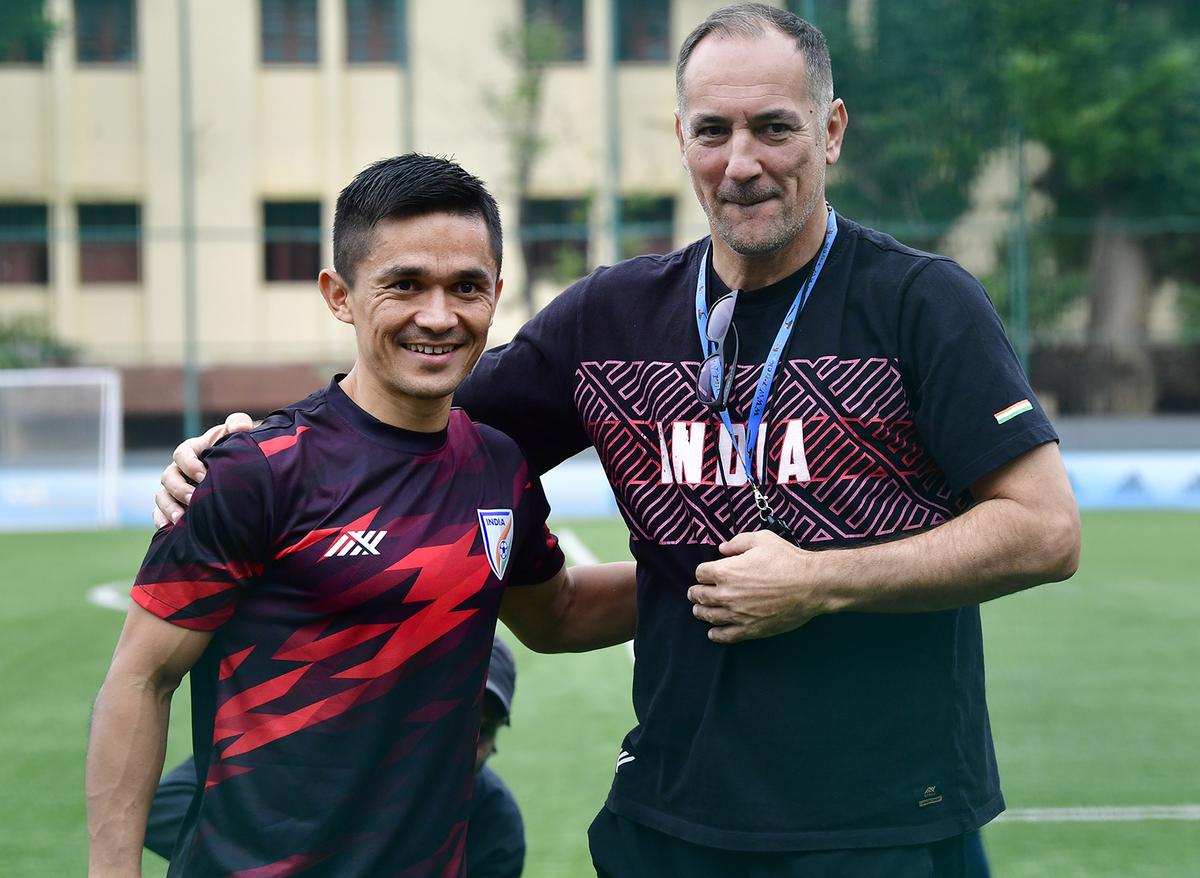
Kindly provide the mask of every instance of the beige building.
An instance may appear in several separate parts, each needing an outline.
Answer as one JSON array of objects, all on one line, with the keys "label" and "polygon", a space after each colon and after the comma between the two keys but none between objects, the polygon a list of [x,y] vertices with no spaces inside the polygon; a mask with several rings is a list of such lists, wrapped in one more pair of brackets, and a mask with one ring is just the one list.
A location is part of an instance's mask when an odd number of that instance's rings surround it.
[{"label": "beige building", "polygon": [[[312,281],[319,266],[331,263],[329,231],[337,191],[367,162],[410,149],[452,156],[490,183],[507,221],[506,292],[492,341],[507,339],[525,317],[524,279],[529,261],[539,304],[558,291],[569,276],[626,253],[669,248],[704,233],[704,223],[678,159],[672,124],[674,53],[684,34],[720,2],[699,0],[46,0],[58,33],[44,47],[0,60],[0,104],[5,108],[0,163],[0,320],[29,314],[44,320],[56,336],[82,349],[86,361],[125,368],[128,407],[149,414],[179,412],[188,283],[193,283],[198,360],[205,371],[204,409],[283,402],[311,386],[314,374],[292,364],[313,364],[321,373],[350,362],[352,331],[328,316]],[[517,189],[510,106],[518,66],[503,37],[546,17],[558,22],[558,60],[545,67],[538,130],[544,145],[533,164],[524,203]],[[614,237],[611,206],[620,203],[625,232]]]}]

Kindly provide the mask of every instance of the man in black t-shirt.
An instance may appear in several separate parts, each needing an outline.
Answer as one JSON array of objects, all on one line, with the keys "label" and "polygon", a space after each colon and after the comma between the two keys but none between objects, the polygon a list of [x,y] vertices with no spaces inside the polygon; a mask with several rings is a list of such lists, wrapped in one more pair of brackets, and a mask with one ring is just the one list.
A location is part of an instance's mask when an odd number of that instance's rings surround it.
[{"label": "man in black t-shirt", "polygon": [[[981,285],[953,261],[912,249],[835,213],[825,202],[825,170],[838,159],[848,116],[834,89],[825,40],[815,28],[778,8],[749,4],[717,10],[686,38],[678,58],[676,129],[681,155],[713,234],[676,252],[599,268],[553,301],[506,346],[484,356],[455,399],[476,417],[513,435],[539,473],[589,445],[596,447],[630,534],[638,569],[634,728],[618,749],[612,792],[591,830],[593,860],[601,876],[961,876],[965,870],[963,836],[1003,810],[986,707],[979,602],[1073,574],[1079,557],[1079,518],[1052,427],[1030,388]],[[199,478],[195,442],[176,451],[185,472]],[[168,467],[163,487],[183,494],[180,472]],[[161,515],[177,511],[160,491]]]},{"label": "man in black t-shirt", "polygon": [[[486,687],[481,708],[480,730],[476,750],[475,775],[465,847],[466,869],[464,878],[519,878],[523,868],[525,853],[524,825],[515,797],[496,772],[485,764],[496,751],[495,741],[500,726],[509,724],[516,677],[515,662],[510,648],[497,636],[493,643]],[[162,778],[155,794],[146,827],[145,847],[166,859],[170,859],[197,788],[196,761],[190,756]]]}]

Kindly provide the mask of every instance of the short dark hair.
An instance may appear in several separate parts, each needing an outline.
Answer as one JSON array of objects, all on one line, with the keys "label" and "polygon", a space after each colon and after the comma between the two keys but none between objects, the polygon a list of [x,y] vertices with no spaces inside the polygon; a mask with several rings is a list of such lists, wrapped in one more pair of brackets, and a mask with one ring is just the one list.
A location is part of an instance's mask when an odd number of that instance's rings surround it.
[{"label": "short dark hair", "polygon": [[713,12],[686,37],[680,49],[676,69],[676,94],[679,110],[684,108],[683,81],[686,67],[696,46],[707,36],[754,38],[764,35],[766,27],[772,27],[783,34],[794,38],[798,49],[804,58],[806,71],[806,88],[809,98],[822,114],[827,114],[833,99],[833,79],[828,47],[824,36],[817,27],[786,10],[758,3],[748,3],[723,7]]},{"label": "short dark hair", "polygon": [[369,253],[375,226],[383,219],[414,216],[439,212],[480,217],[486,225],[498,272],[502,261],[502,229],[497,203],[480,179],[445,157],[409,153],[376,161],[363,170],[342,190],[337,199],[333,228],[334,268],[350,284],[354,284],[354,274],[359,264]]}]

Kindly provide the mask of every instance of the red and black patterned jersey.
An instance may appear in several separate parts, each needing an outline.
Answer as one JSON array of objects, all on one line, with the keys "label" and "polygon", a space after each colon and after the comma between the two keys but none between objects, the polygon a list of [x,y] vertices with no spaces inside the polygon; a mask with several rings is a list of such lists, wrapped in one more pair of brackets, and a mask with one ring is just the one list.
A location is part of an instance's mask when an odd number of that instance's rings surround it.
[{"label": "red and black patterned jersey", "polygon": [[384,425],[357,407],[336,384],[269,417],[260,428],[226,438],[206,456],[207,475],[181,522],[156,533],[133,590],[133,598],[148,611],[181,627],[216,632],[191,674],[193,739],[201,784],[170,864],[172,876],[438,876],[461,875],[480,705],[502,589],[547,580],[563,566],[563,555],[545,525],[548,507],[540,485],[512,440],[454,410],[444,432],[419,434]]}]

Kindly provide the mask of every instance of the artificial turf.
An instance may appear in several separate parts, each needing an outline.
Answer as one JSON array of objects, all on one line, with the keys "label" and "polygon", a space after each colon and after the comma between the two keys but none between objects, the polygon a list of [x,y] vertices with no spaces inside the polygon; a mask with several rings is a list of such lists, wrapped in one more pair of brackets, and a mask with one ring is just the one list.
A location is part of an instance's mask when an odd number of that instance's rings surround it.
[{"label": "artificial turf", "polygon": [[[984,607],[989,702],[1005,793],[1010,808],[1200,804],[1200,637],[1200,516],[1184,512],[1086,513],[1083,564],[1075,579],[994,602]],[[0,543],[4,586],[0,591],[0,753],[0,874],[16,876],[82,875],[86,861],[83,765],[89,707],[103,676],[121,625],[121,614],[86,603],[85,594],[94,584],[131,580],[150,535],[144,532],[3,534]],[[521,802],[527,827],[529,878],[571,878],[590,874],[585,835],[587,824],[604,799],[621,739],[632,723],[630,655],[620,647],[585,655],[539,656],[517,646],[519,677],[511,727],[502,731],[494,764]],[[1096,823],[998,822],[984,832],[995,878],[1173,878],[1200,874],[1200,825],[1194,822],[1121,821]],[[602,560],[627,557],[626,536],[620,522],[563,522]],[[186,692],[176,697],[168,759],[173,765],[188,749]],[[147,854],[145,875],[164,875],[165,863]]]}]

